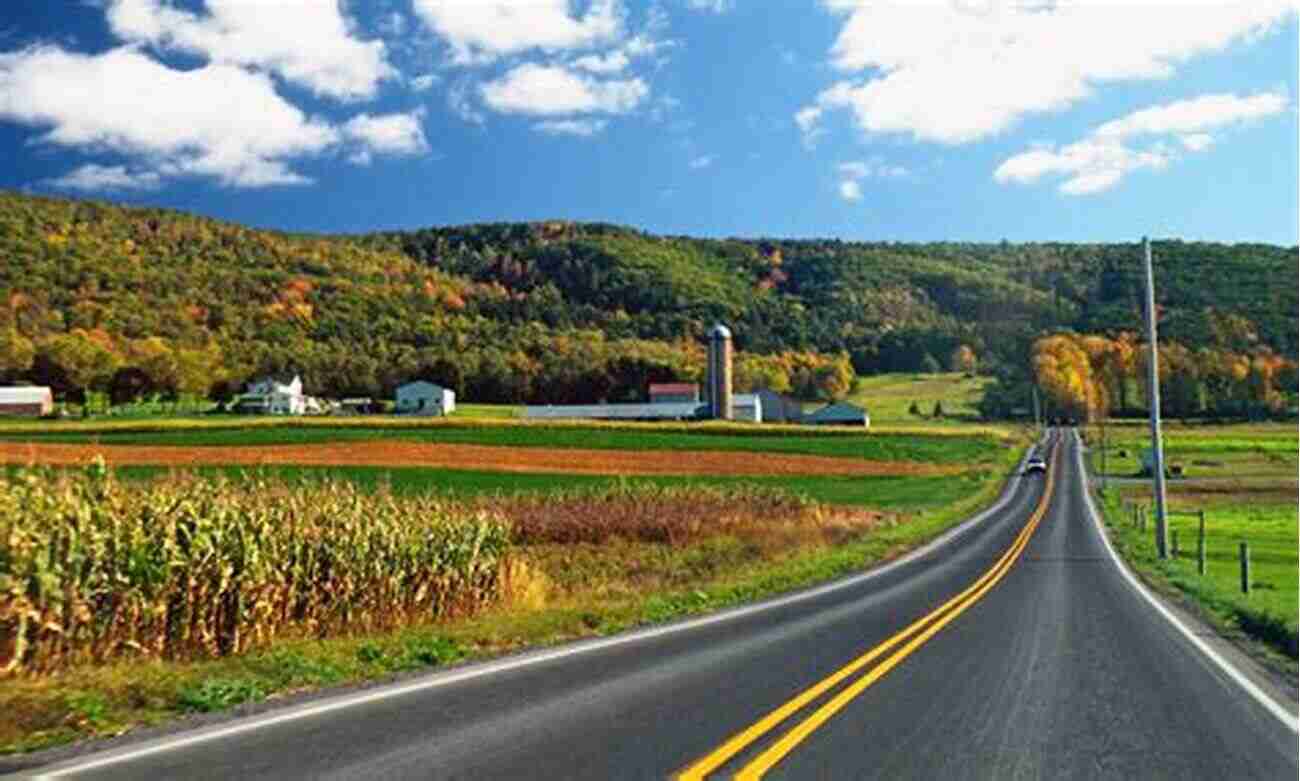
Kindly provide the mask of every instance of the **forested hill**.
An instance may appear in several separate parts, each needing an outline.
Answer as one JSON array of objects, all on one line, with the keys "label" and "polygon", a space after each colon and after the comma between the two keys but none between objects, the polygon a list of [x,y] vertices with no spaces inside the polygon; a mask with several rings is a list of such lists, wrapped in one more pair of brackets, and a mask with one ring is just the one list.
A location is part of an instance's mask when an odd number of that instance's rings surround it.
[{"label": "forested hill", "polygon": [[[553,401],[637,398],[648,380],[698,377],[702,363],[698,340],[713,320],[731,323],[742,352],[740,384],[789,385],[808,396],[842,394],[850,364],[857,373],[933,368],[972,353],[984,370],[1017,371],[1026,366],[1034,338],[1061,329],[1102,333],[1138,330],[1141,282],[1138,244],[913,244],[657,237],[624,227],[563,222],[485,225],[356,236],[303,236],[257,230],[164,210],[124,208],[103,203],[0,194],[0,374],[51,383],[68,394],[86,387],[220,393],[263,371],[299,371],[312,393],[387,396],[394,384],[416,375],[435,377],[479,401]],[[1174,242],[1154,243],[1163,338],[1242,351],[1263,347],[1293,357],[1297,349],[1297,248]]]}]

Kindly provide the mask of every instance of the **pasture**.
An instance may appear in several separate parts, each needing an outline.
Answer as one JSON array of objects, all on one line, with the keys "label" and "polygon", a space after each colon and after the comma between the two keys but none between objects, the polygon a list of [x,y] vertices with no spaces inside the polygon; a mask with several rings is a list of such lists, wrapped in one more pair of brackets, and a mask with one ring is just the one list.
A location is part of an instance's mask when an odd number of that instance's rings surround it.
[{"label": "pasture", "polygon": [[[991,378],[980,376],[968,376],[962,373],[952,372],[935,374],[892,373],[859,377],[849,401],[863,406],[869,411],[873,425],[910,425],[951,426],[970,423],[979,419],[977,406]],[[941,404],[944,415],[940,418],[932,417],[936,403]],[[914,402],[921,416],[909,412]]]},{"label": "pasture", "polygon": [[[1177,466],[1185,478],[1295,479],[1300,458],[1300,436],[1294,423],[1261,423],[1234,425],[1186,424],[1165,422],[1162,426],[1165,457],[1168,467]],[[1145,422],[1127,422],[1121,425],[1109,424],[1107,428],[1106,473],[1112,476],[1136,476],[1141,472],[1140,454],[1150,446],[1150,434]],[[1093,426],[1090,433],[1095,445],[1100,446],[1101,438],[1100,427]],[[1099,453],[1095,459],[1095,466],[1100,469]]]},{"label": "pasture", "polygon": [[[1150,480],[1130,478],[1140,470],[1136,455],[1150,442],[1147,428],[1139,426],[1108,427],[1110,487],[1106,496],[1107,521],[1112,534],[1135,566],[1154,582],[1197,603],[1220,622],[1274,650],[1294,668],[1297,656],[1297,617],[1300,613],[1300,548],[1297,519],[1297,430],[1293,425],[1264,423],[1233,426],[1205,425],[1163,427],[1167,463],[1182,465],[1182,475],[1166,480],[1170,532],[1178,531],[1180,555],[1164,562],[1155,557],[1153,528],[1139,532],[1119,508],[1122,501],[1152,506]],[[1196,549],[1198,519],[1189,513],[1203,510],[1207,517],[1207,574],[1197,574]],[[1252,593],[1240,593],[1238,544],[1244,541],[1251,545]],[[1099,430],[1090,430],[1093,466],[1100,466]]]}]

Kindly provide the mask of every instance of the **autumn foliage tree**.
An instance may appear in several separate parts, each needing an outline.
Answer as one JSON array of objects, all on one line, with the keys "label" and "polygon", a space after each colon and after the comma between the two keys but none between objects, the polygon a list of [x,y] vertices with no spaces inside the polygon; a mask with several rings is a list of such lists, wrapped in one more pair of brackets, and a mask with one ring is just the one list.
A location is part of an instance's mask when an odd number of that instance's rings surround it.
[{"label": "autumn foliage tree", "polygon": [[1090,420],[1105,413],[1105,393],[1093,371],[1093,367],[1082,338],[1072,334],[1059,334],[1037,340],[1033,346],[1032,363],[1035,382],[1044,394],[1049,406],[1069,416],[1084,420]]}]

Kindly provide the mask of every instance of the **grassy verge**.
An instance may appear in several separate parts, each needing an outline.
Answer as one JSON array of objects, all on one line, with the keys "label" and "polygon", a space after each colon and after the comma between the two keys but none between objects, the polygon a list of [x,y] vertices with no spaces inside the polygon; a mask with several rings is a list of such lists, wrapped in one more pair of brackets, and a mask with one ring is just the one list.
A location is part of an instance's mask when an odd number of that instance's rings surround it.
[{"label": "grassy verge", "polygon": [[24,752],[85,737],[117,734],[136,726],[159,723],[189,713],[220,710],[305,689],[385,678],[407,671],[424,670],[464,660],[484,659],[517,649],[606,634],[735,605],[858,571],[921,545],[994,499],[1018,453],[1002,448],[991,464],[949,494],[954,500],[940,505],[933,502],[934,485],[914,485],[891,494],[883,487],[864,502],[872,509],[870,526],[837,525],[838,533],[797,544],[761,544],[740,535],[723,534],[680,545],[618,539],[596,545],[543,543],[522,547],[522,569],[534,576],[520,578],[509,603],[474,617],[385,633],[323,640],[286,638],[269,648],[237,656],[197,662],[135,661],[73,668],[55,677],[12,678],[0,690],[0,753]]},{"label": "grassy verge", "polygon": [[[1297,539],[1295,430],[1218,427],[1214,437],[1199,429],[1169,432],[1166,437],[1168,451],[1204,465],[1199,475],[1167,481],[1170,539],[1177,532],[1179,552],[1165,561],[1157,558],[1151,520],[1145,531],[1138,528],[1125,508],[1134,504],[1152,505],[1149,483],[1113,481],[1103,497],[1102,507],[1109,535],[1130,565],[1158,590],[1195,604],[1205,617],[1228,635],[1247,639],[1260,656],[1291,675],[1297,674],[1297,617],[1300,612],[1300,550]],[[1251,550],[1251,594],[1241,593],[1238,544],[1247,541]],[[1206,512],[1207,574],[1199,575],[1197,567],[1198,510]],[[1131,450],[1143,441],[1134,433],[1129,441],[1120,438],[1119,449]],[[1278,456],[1293,465],[1277,470]],[[1120,473],[1131,467],[1121,460]],[[1099,441],[1095,430],[1089,438]]]},{"label": "grassy verge", "polygon": [[[1110,490],[1104,501],[1108,532],[1125,560],[1163,593],[1183,596],[1199,606],[1212,622],[1229,633],[1250,638],[1268,651],[1267,658],[1293,676],[1300,670],[1297,664],[1297,565],[1295,527],[1295,506],[1218,507],[1207,513],[1207,575],[1198,575],[1195,545],[1197,519],[1184,516],[1171,516],[1170,529],[1179,531],[1180,555],[1162,561],[1155,556],[1152,527],[1142,532],[1123,514],[1119,490]],[[1248,596],[1240,591],[1237,542],[1245,540],[1251,545],[1252,591]]]}]

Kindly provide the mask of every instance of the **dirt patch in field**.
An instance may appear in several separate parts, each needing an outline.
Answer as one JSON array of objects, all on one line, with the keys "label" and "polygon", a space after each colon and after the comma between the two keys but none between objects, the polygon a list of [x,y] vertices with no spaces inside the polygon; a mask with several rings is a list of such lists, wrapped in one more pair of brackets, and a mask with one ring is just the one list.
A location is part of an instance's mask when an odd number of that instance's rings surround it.
[{"label": "dirt patch in field", "polygon": [[884,476],[889,475],[935,476],[961,473],[965,466],[873,461],[809,455],[704,451],[680,452],[526,448],[386,441],[300,445],[191,447],[46,443],[0,443],[0,462],[11,464],[79,465],[101,454],[110,465],[154,465],[180,467],[207,465],[260,465],[425,467],[508,472],[619,475],[734,475],[739,476],[798,475]]}]

